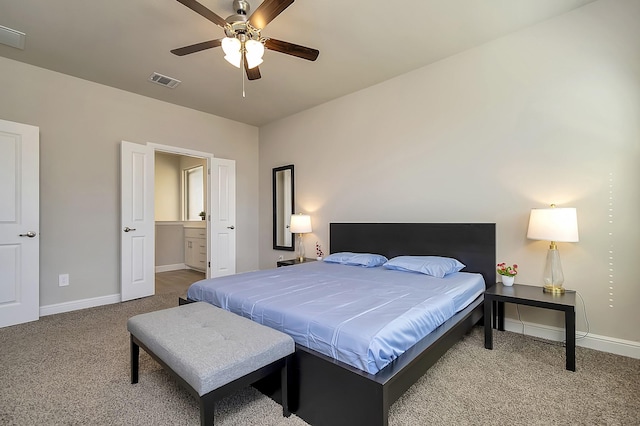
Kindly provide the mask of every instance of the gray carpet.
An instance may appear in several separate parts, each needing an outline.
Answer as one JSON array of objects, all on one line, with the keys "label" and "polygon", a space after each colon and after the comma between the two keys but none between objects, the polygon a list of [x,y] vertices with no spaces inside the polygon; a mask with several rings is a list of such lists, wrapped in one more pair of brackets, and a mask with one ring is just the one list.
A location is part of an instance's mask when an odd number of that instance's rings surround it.
[{"label": "gray carpet", "polygon": [[[129,384],[129,336],[126,330],[126,320],[133,315],[176,305],[178,292],[112,305],[44,317],[36,322],[0,329],[0,425],[199,425],[199,411],[195,399],[180,387],[145,353],[141,351],[140,384]],[[392,406],[389,425],[561,424],[640,425],[640,361],[577,347],[577,373],[564,371],[564,347],[508,332],[494,332],[494,351],[484,350],[482,329],[478,328],[455,346],[417,383]],[[284,418],[278,405],[251,387],[219,402],[216,409],[216,425],[306,425],[299,417]]]}]

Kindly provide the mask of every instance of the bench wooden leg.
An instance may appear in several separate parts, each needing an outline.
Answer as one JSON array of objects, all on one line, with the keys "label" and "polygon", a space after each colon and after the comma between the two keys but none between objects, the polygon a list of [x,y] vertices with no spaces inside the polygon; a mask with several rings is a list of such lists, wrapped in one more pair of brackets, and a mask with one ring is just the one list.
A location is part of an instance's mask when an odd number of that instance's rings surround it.
[{"label": "bench wooden leg", "polygon": [[133,335],[130,335],[130,354],[131,376],[131,383],[133,384],[138,383],[139,359],[139,346],[134,340]]},{"label": "bench wooden leg", "polygon": [[214,424],[215,398],[210,393],[199,398],[201,426],[213,426]]}]

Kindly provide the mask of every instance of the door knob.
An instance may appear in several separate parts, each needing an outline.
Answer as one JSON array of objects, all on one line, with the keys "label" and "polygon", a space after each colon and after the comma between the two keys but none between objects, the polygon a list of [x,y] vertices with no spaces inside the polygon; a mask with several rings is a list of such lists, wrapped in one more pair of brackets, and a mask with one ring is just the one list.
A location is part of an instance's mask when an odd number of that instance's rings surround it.
[{"label": "door knob", "polygon": [[233,226],[228,226],[227,228],[232,230],[236,228],[232,225]]},{"label": "door knob", "polygon": [[20,237],[27,237],[32,238],[36,236],[36,233],[32,231],[30,231],[24,234],[19,234]]},{"label": "door knob", "polygon": [[124,230],[124,232],[136,231],[136,229],[134,228],[125,227]]}]

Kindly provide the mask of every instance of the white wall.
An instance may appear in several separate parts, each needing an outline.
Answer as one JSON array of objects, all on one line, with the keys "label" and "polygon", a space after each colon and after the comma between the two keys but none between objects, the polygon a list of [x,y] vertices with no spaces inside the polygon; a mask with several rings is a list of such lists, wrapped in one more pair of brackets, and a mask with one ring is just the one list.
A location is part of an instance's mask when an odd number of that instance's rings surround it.
[{"label": "white wall", "polygon": [[190,222],[156,222],[155,229],[155,262],[156,272],[181,269],[185,268],[185,250],[184,225]]},{"label": "white wall", "polygon": [[155,189],[154,193],[155,211],[155,221],[178,221],[182,220],[181,209],[181,178],[180,161],[181,157],[176,155],[162,152],[155,152]]},{"label": "white wall", "polygon": [[[258,225],[257,205],[258,153],[258,128],[251,126],[111,88],[0,57],[0,77],[4,83],[0,86],[0,118],[40,126],[40,177],[40,248],[40,300],[42,306],[118,294],[120,277],[120,191],[119,182],[120,142],[124,140],[143,144],[149,142],[212,153],[217,157],[236,160],[237,175],[237,271],[256,269],[258,261],[257,241]],[[59,273],[70,273],[70,286],[57,287]]]},{"label": "white wall", "polygon": [[[554,204],[578,208],[580,243],[559,243],[568,288],[578,290],[585,301],[592,333],[640,342],[640,287],[635,269],[640,247],[637,219],[640,208],[640,124],[640,2],[636,0],[608,0],[595,2],[575,11],[421,69],[260,128],[260,268],[274,267],[277,257],[288,253],[271,250],[271,168],[294,163],[297,211],[311,214],[315,234],[305,236],[307,253],[313,253],[315,240],[328,247],[328,223],[335,221],[410,222],[497,222],[497,260],[520,265],[519,283],[540,285],[548,242],[526,240],[526,231],[530,209]],[[524,321],[562,326],[559,313],[523,307],[520,311]],[[586,330],[583,305],[579,303],[577,329]]]}]

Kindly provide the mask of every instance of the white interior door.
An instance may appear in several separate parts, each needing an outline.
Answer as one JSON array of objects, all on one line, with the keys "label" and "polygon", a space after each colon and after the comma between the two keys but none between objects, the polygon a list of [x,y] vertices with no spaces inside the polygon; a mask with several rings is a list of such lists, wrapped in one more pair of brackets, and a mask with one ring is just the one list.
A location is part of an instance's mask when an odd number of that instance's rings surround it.
[{"label": "white interior door", "polygon": [[154,214],[154,150],[148,146],[122,141],[121,146],[121,295],[122,301],[153,295],[155,291]]},{"label": "white interior door", "polygon": [[236,202],[235,198],[236,184],[235,161],[226,159],[210,158],[210,200],[209,245],[209,256],[210,260],[209,277],[211,278],[234,274],[236,270]]},{"label": "white interior door", "polygon": [[39,319],[39,127],[0,120],[0,327],[9,326]]}]

